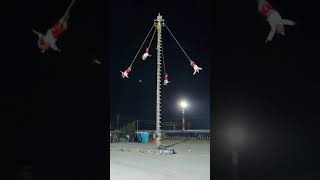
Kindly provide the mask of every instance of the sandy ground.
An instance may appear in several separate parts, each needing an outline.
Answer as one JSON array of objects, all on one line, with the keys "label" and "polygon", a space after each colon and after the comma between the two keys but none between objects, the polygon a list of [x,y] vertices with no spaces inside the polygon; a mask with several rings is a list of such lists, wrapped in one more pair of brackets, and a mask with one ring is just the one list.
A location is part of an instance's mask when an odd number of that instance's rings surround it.
[{"label": "sandy ground", "polygon": [[[173,155],[160,155],[158,150],[156,150],[156,146],[152,143],[145,144],[135,143],[114,143],[110,144],[110,180],[127,180],[131,179],[144,180],[210,180],[210,145],[209,140],[192,140],[181,142],[184,140],[163,140],[164,145],[173,145],[172,147],[168,147],[168,149],[173,148],[178,153]],[[118,150],[123,149],[122,152]]]}]

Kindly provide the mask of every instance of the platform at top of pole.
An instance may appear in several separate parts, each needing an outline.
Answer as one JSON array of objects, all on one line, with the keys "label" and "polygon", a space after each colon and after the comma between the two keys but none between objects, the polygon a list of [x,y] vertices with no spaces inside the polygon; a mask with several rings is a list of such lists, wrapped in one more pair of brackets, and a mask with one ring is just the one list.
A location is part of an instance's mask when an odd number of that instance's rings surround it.
[{"label": "platform at top of pole", "polygon": [[162,21],[163,23],[164,20],[160,14],[159,12],[156,20],[155,18],[155,21],[159,21],[157,22]]}]

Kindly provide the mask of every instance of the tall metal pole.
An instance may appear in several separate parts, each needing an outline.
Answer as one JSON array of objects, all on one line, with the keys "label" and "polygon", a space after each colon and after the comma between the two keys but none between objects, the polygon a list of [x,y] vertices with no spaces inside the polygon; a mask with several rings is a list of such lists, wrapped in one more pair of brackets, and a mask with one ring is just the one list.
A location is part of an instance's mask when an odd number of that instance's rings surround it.
[{"label": "tall metal pole", "polygon": [[185,121],[184,112],[184,108],[182,108],[182,130],[185,130]]},{"label": "tall metal pole", "polygon": [[157,136],[157,146],[160,146],[161,142],[160,143],[161,137],[161,95],[161,86],[160,88],[161,82],[161,53],[162,39],[161,34],[162,36],[162,26],[164,26],[164,20],[160,14],[160,12],[157,17],[157,19],[155,19],[155,24],[157,31],[157,76],[156,103],[156,132],[158,133]]}]

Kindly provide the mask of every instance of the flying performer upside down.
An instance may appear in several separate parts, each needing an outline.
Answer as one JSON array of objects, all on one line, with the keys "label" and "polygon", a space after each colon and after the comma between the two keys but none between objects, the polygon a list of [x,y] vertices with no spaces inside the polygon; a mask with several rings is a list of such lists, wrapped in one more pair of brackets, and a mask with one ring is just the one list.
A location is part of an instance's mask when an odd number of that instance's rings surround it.
[{"label": "flying performer upside down", "polygon": [[167,85],[170,81],[168,79],[168,74],[165,74],[164,81],[163,85]]},{"label": "flying performer upside down", "polygon": [[67,14],[61,18],[52,28],[48,29],[46,34],[44,35],[41,33],[34,30],[32,30],[38,37],[38,46],[41,50],[42,53],[44,53],[49,47],[56,51],[60,51],[58,52],[62,51],[57,47],[56,42],[63,34],[67,29],[68,27],[67,20],[68,22],[69,15]]},{"label": "flying performer upside down", "polygon": [[121,73],[122,78],[130,78],[128,76],[131,71],[131,67],[128,67],[124,72],[120,71]]},{"label": "flying performer upside down", "polygon": [[191,66],[193,67],[194,71],[193,75],[196,75],[194,74],[198,73],[200,72],[198,71],[203,69],[199,67],[192,61],[191,62]]},{"label": "flying performer upside down", "polygon": [[99,64],[102,64],[101,61],[97,60],[99,59],[95,59],[94,58],[93,63],[101,65]]},{"label": "flying performer upside down", "polygon": [[149,48],[146,48],[146,52],[142,55],[142,60],[146,60],[147,57],[151,57],[151,56],[148,52]]},{"label": "flying performer upside down", "polygon": [[294,21],[282,18],[278,11],[276,11],[268,1],[264,0],[258,0],[258,10],[260,14],[266,18],[269,24],[271,29],[265,41],[266,42],[272,41],[273,38],[276,33],[278,34],[285,35],[285,29],[284,25],[294,26],[296,24]]}]

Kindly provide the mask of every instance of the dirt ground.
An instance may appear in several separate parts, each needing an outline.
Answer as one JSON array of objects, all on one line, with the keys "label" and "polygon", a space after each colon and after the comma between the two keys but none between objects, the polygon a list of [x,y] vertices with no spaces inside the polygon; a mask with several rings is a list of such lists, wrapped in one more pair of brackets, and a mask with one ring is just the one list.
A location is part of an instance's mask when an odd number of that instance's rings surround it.
[{"label": "dirt ground", "polygon": [[163,144],[169,149],[173,149],[178,153],[171,155],[163,155],[159,154],[159,150],[156,149],[156,145],[152,143],[143,144],[139,143],[114,143],[110,144],[110,180],[126,180],[130,179],[145,180],[164,180],[162,179],[171,180],[210,180],[210,144],[209,140],[162,140]]}]

